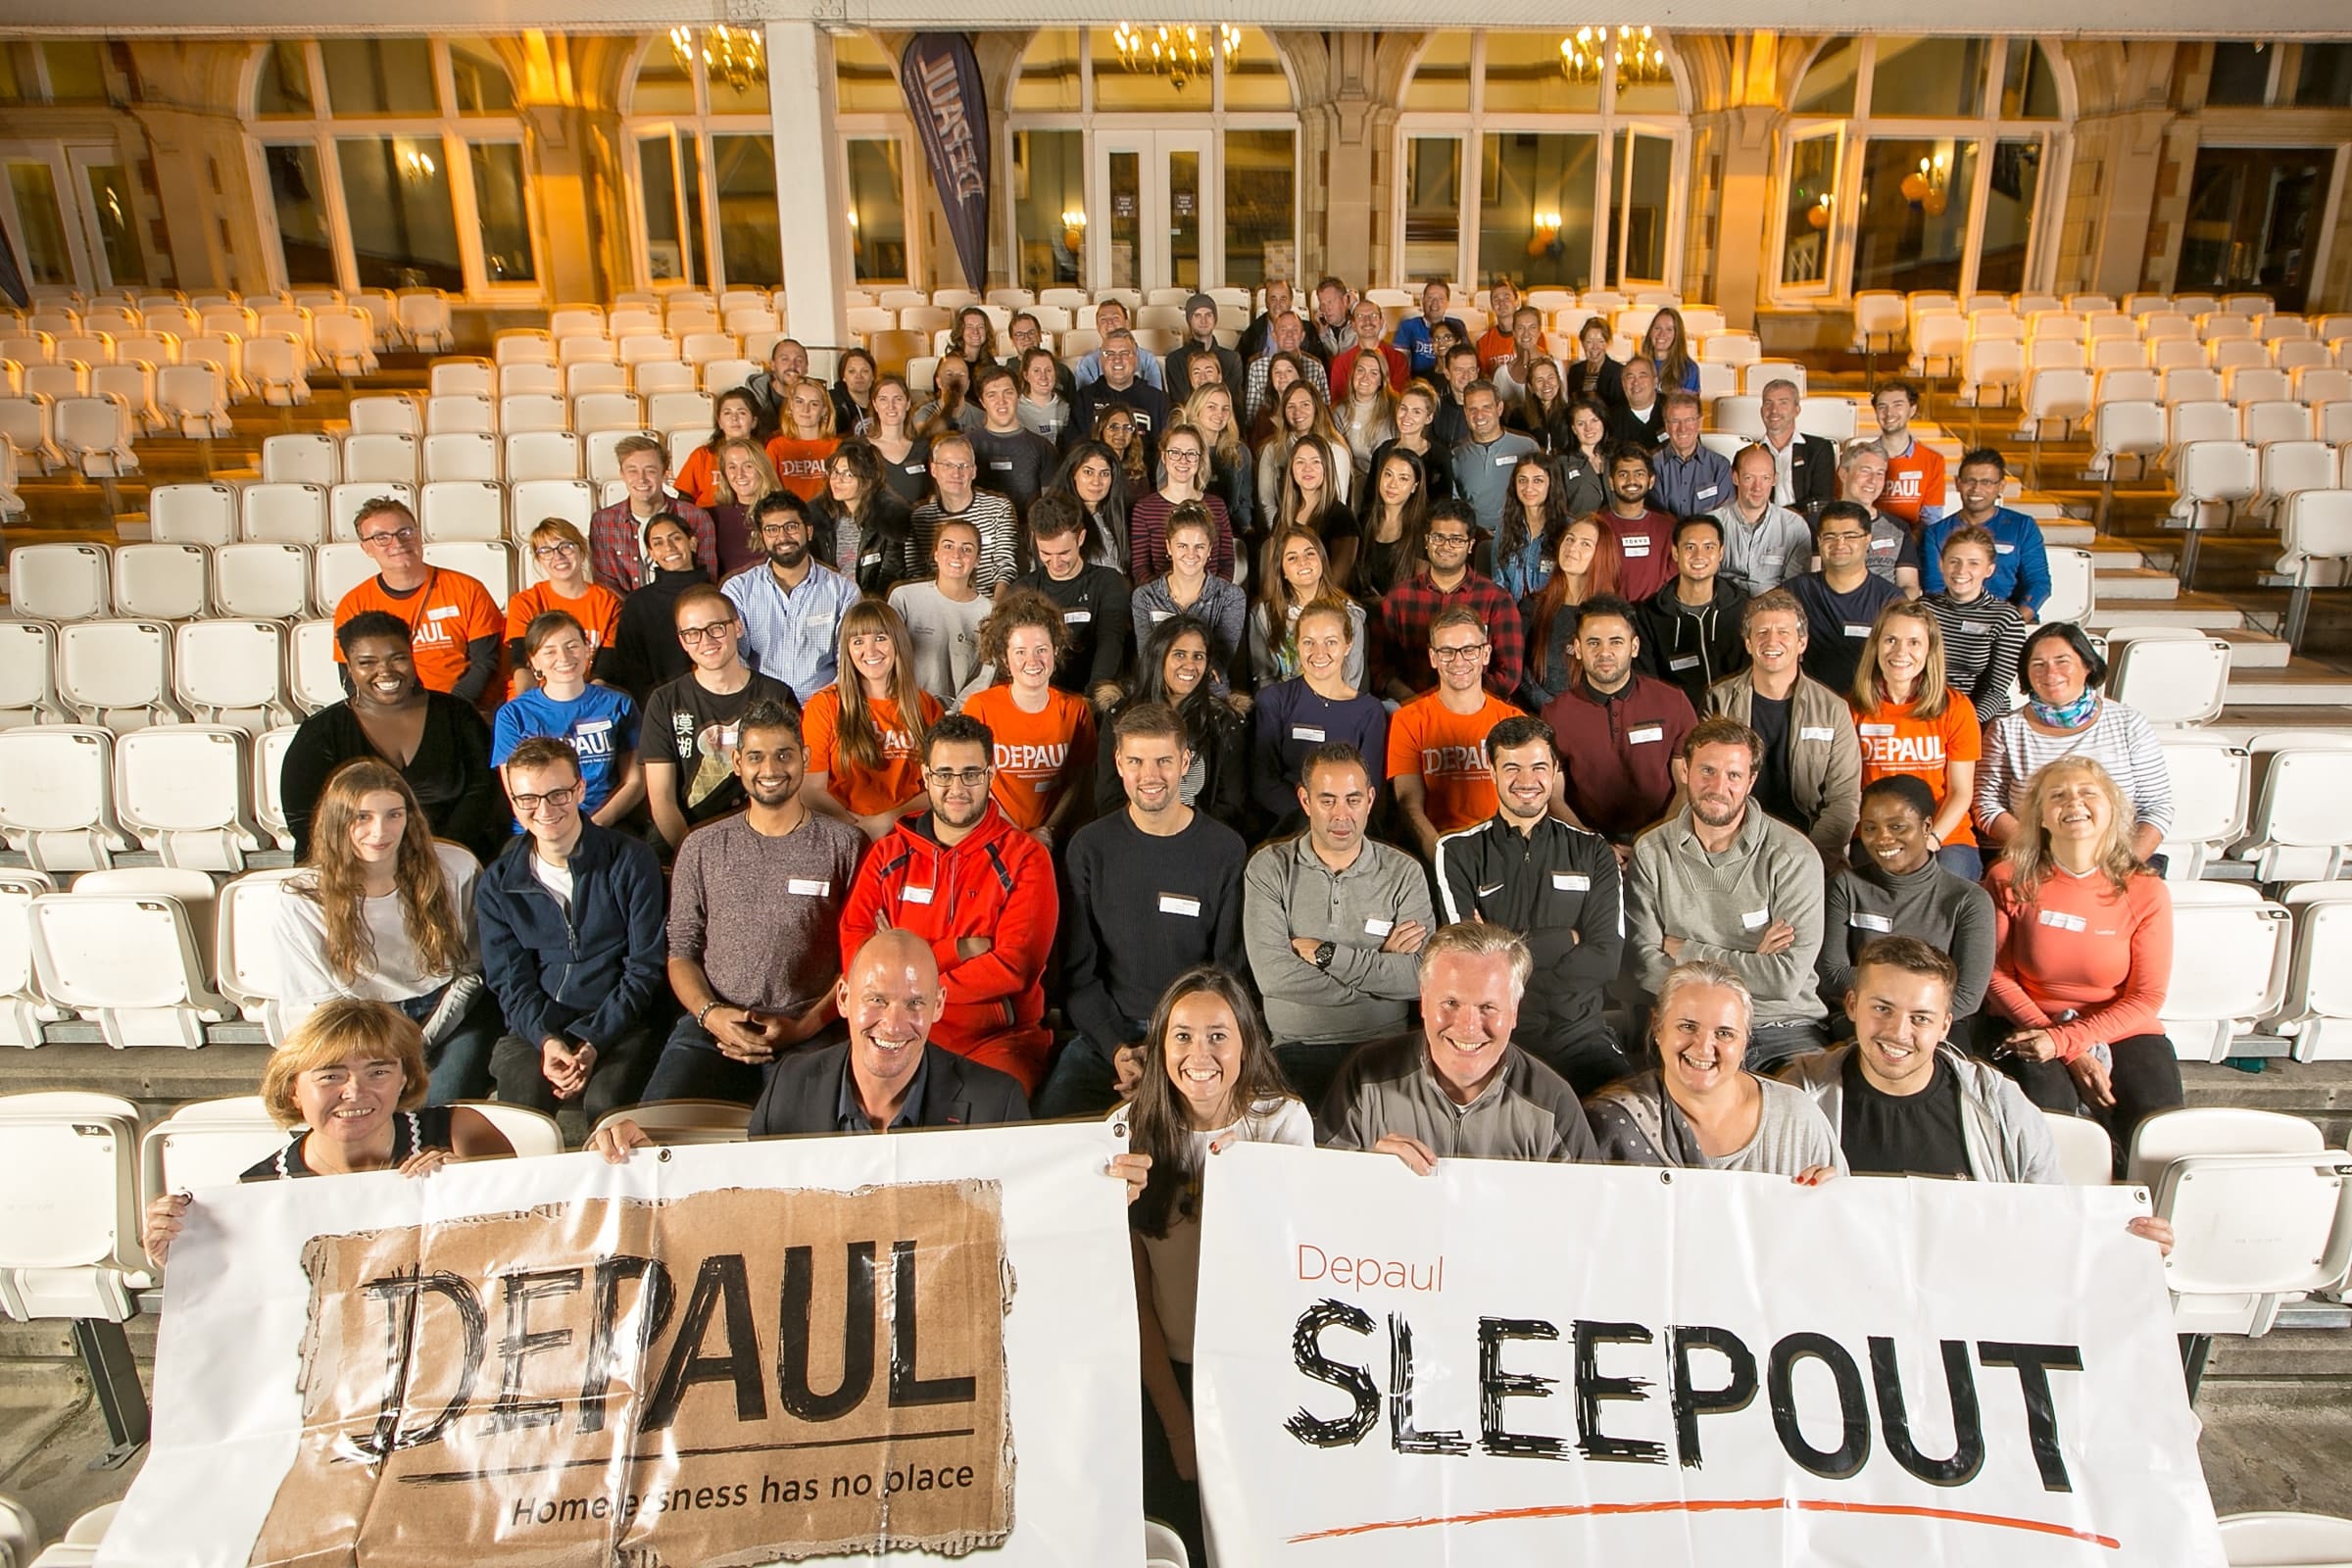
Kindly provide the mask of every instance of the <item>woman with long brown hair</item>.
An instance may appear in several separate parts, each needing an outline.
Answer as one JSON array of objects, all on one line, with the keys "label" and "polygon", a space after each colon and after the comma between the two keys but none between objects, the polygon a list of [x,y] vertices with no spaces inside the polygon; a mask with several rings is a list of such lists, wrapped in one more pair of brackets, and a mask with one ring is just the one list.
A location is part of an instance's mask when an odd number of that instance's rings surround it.
[{"label": "woman with long brown hair", "polygon": [[1593,516],[1555,515],[1544,535],[1544,552],[1554,567],[1544,585],[1523,603],[1522,617],[1527,636],[1527,668],[1520,687],[1522,704],[1535,712],[1567,688],[1577,672],[1573,642],[1578,616],[1566,612],[1591,598],[1619,594],[1623,553],[1615,532]]},{"label": "woman with long brown hair", "polygon": [[1203,490],[1224,502],[1238,544],[1254,543],[1259,521],[1255,508],[1253,456],[1242,433],[1237,411],[1238,393],[1219,382],[1196,389],[1186,401],[1173,423],[1198,429],[1207,449],[1199,482]]},{"label": "woman with long brown hair", "polygon": [[912,417],[913,403],[906,381],[896,373],[885,373],[876,379],[863,435],[883,459],[885,478],[893,492],[910,509],[923,500],[930,487],[928,466],[931,441]]},{"label": "woman with long brown hair", "polygon": [[885,597],[894,586],[918,576],[911,513],[886,482],[883,459],[870,442],[855,437],[842,443],[827,464],[827,491],[810,508],[816,553],[835,570],[853,579],[863,594]]},{"label": "woman with long brown hair", "polygon": [[766,560],[754,518],[759,501],[781,488],[767,448],[747,437],[729,437],[720,443],[714,455],[719,487],[715,503],[710,505],[719,562],[719,580]]},{"label": "woman with long brown hair", "polygon": [[1392,588],[1415,574],[1422,560],[1429,500],[1422,457],[1393,441],[1376,461],[1361,507],[1357,507],[1358,540],[1349,578],[1351,589],[1366,606],[1376,606]]},{"label": "woman with long brown hair", "polygon": [[1204,506],[1216,530],[1210,569],[1231,577],[1238,553],[1235,533],[1225,504],[1206,489],[1209,467],[1207,438],[1197,427],[1177,423],[1161,436],[1162,484],[1148,493],[1139,492],[1128,514],[1129,577],[1139,587],[1164,574],[1170,568],[1165,528],[1177,509],[1188,504]]},{"label": "woman with long brown hair", "polygon": [[866,598],[849,608],[842,615],[838,635],[838,680],[812,694],[801,716],[807,758],[804,796],[817,810],[855,823],[875,843],[887,836],[900,816],[929,808],[920,776],[924,737],[945,710],[940,701],[918,685],[911,637],[900,613],[883,602]]},{"label": "woman with long brown hair", "polygon": [[676,492],[708,511],[727,496],[718,466],[719,449],[732,438],[753,439],[760,423],[760,406],[751,392],[741,386],[719,393],[714,410],[714,425],[709,441],[689,455],[673,476],[672,485]]},{"label": "woman with long brown hair", "polygon": [[1248,643],[1252,683],[1259,688],[1301,674],[1298,628],[1302,612],[1313,606],[1328,606],[1346,611],[1349,621],[1349,650],[1342,676],[1349,685],[1361,690],[1366,678],[1366,611],[1346,595],[1331,574],[1324,538],[1310,524],[1295,522],[1281,526],[1268,540],[1261,556],[1256,600],[1249,620]]},{"label": "woman with long brown hair", "polygon": [[1976,767],[1982,756],[1982,725],[1971,699],[1949,687],[1940,625],[1931,607],[1920,602],[1897,600],[1882,610],[1860,654],[1854,684],[1847,696],[1861,743],[1863,786],[1898,773],[1916,777],[1929,787],[1937,807],[1927,827],[1939,863],[1967,881],[1978,881],[1984,865],[1971,823]]},{"label": "woman with long brown hair", "polygon": [[1285,474],[1280,503],[1272,520],[1276,533],[1291,527],[1308,527],[1323,543],[1332,582],[1344,589],[1349,579],[1358,543],[1357,519],[1342,498],[1332,451],[1326,444],[1308,435],[1291,444],[1284,461]]},{"label": "woman with long brown hair", "polygon": [[[1289,479],[1288,454],[1302,440],[1315,440],[1324,444],[1332,490],[1342,502],[1348,500],[1353,469],[1348,447],[1332,420],[1330,410],[1311,384],[1301,382],[1284,392],[1277,407],[1277,423],[1268,444],[1260,449],[1256,483],[1260,516],[1273,520],[1279,511],[1283,489]],[[1285,461],[1267,461],[1276,453],[1286,454]]]},{"label": "woman with long brown hair", "polygon": [[348,761],[330,777],[315,813],[309,854],[300,871],[285,882],[272,932],[282,990],[281,1022],[290,1026],[332,998],[355,997],[392,1004],[423,1028],[434,1103],[483,1098],[490,1091],[490,1055],[504,1028],[495,1000],[484,985],[474,935],[472,891],[479,864],[466,850],[437,840],[402,773],[378,758]]}]

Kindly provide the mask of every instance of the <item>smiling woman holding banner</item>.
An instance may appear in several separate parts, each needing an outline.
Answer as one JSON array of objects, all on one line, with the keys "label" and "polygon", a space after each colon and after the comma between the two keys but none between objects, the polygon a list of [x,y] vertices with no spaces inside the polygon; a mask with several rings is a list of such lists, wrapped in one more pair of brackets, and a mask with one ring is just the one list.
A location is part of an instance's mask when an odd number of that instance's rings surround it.
[{"label": "smiling woman holding banner", "polygon": [[1142,1041],[1141,1078],[1132,1100],[1111,1114],[1129,1131],[1131,1152],[1151,1156],[1151,1174],[1130,1212],[1135,1257],[1142,1374],[1148,1405],[1144,1422],[1144,1497],[1147,1514],[1170,1525],[1184,1539],[1193,1563],[1205,1562],[1192,1414],[1192,1349],[1200,1256],[1201,1197],[1206,1159],[1236,1141],[1313,1146],[1311,1115],[1287,1087],[1256,1010],[1242,983],[1221,969],[1203,966],[1180,974],[1162,996]]}]

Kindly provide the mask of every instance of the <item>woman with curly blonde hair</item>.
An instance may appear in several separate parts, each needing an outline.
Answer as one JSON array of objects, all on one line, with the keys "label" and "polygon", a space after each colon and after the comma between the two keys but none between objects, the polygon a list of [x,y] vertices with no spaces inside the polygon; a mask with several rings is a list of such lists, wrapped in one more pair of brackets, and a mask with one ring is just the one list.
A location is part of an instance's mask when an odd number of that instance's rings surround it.
[{"label": "woman with curly blonde hair", "polygon": [[1036,589],[1006,588],[979,633],[982,663],[994,671],[994,683],[966,697],[960,710],[990,727],[998,761],[991,793],[1008,818],[1051,850],[1057,836],[1079,825],[1092,794],[1083,784],[1093,774],[1098,727],[1088,698],[1054,688],[1051,680],[1068,641],[1060,607]]}]

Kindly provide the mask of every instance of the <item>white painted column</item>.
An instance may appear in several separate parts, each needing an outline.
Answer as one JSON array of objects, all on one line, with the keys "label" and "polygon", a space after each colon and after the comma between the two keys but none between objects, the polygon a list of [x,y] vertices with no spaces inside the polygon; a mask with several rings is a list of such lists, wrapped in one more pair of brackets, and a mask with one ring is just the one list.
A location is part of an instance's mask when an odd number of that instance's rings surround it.
[{"label": "white painted column", "polygon": [[834,56],[830,35],[808,21],[772,21],[764,24],[788,332],[806,345],[837,347],[849,344],[843,294],[854,276],[846,217],[848,210],[836,100]]}]

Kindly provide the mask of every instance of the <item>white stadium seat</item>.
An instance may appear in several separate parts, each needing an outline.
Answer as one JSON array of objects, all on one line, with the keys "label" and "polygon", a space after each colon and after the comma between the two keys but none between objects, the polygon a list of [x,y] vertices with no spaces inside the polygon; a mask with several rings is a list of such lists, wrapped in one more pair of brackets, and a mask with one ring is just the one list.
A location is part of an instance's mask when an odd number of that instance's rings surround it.
[{"label": "white stadium seat", "polygon": [[497,482],[501,477],[499,436],[487,433],[439,433],[426,436],[422,447],[423,474],[426,483],[459,480]]},{"label": "white stadium seat", "polygon": [[2257,780],[2247,838],[2230,852],[2230,859],[2252,862],[2258,881],[2332,880],[2341,873],[2346,859],[2345,802],[2352,799],[2352,737],[2328,732],[2284,731],[2253,737],[2249,747],[2256,762]]},{"label": "white stadium seat", "polygon": [[134,848],[120,826],[113,808],[113,733],[100,727],[75,725],[42,725],[0,731],[0,837],[41,870],[85,870],[112,865],[112,856]]},{"label": "white stadium seat", "polygon": [[425,434],[466,433],[495,433],[498,427],[496,405],[486,392],[437,394],[427,399]]},{"label": "white stadium seat", "polygon": [[146,1129],[140,1140],[140,1190],[146,1200],[206,1187],[234,1185],[245,1170],[285,1147],[288,1135],[270,1116],[260,1095],[185,1102]]},{"label": "white stadium seat", "polygon": [[104,547],[90,544],[21,545],[8,554],[11,610],[23,616],[63,622],[108,614],[111,597],[109,553]]},{"label": "white stadium seat", "polygon": [[2158,732],[2173,789],[2174,822],[2160,849],[2168,858],[2167,879],[2185,882],[2200,877],[2206,865],[2244,834],[2249,813],[2252,766],[2249,751],[2224,737],[2197,728],[2172,727]]},{"label": "white stadium seat", "polygon": [[510,436],[532,431],[557,431],[569,429],[569,411],[564,397],[554,392],[509,390],[500,400],[498,428]]},{"label": "white stadium seat", "polygon": [[244,541],[316,545],[325,541],[329,518],[329,489],[318,483],[267,482],[246,486],[240,497],[241,517],[240,536]]},{"label": "white stadium seat", "polygon": [[190,619],[204,613],[208,602],[209,553],[202,547],[188,544],[148,543],[120,546],[113,555],[113,610],[117,615],[167,620]]},{"label": "white stadium seat", "polygon": [[312,601],[323,612],[331,615],[344,595],[375,573],[373,563],[368,558],[363,547],[354,542],[338,541],[319,546],[312,552]]},{"label": "white stadium seat", "polygon": [[2217,716],[2224,707],[2230,662],[2230,644],[2186,628],[2167,626],[2114,626],[2106,632],[2113,668],[2105,690],[2118,701],[2135,708],[2158,727],[2205,723]]},{"label": "white stadium seat", "polygon": [[288,656],[288,688],[297,705],[306,712],[314,712],[346,699],[335,655],[332,620],[321,618],[298,622],[291,631]]},{"label": "white stadium seat", "polygon": [[596,505],[595,490],[583,479],[569,478],[526,480],[510,485],[509,494],[512,534],[516,540],[527,540],[531,529],[550,517],[561,517],[572,522],[585,535]]},{"label": "white stadium seat", "polygon": [[224,545],[212,551],[212,598],[221,615],[267,619],[292,618],[308,613],[311,565],[309,549],[299,544],[256,542]]},{"label": "white stadium seat", "polygon": [[416,436],[423,432],[422,418],[416,401],[405,394],[369,394],[353,397],[349,403],[350,432],[354,435],[390,433]]},{"label": "white stadium seat", "polygon": [[419,515],[423,536],[428,543],[458,540],[500,540],[506,536],[506,496],[503,487],[491,481],[446,481],[424,485]]},{"label": "white stadium seat", "polygon": [[121,1323],[136,1311],[132,1292],[144,1283],[136,1175],[139,1116],[132,1102],[110,1094],[67,1091],[0,1096],[0,1310],[17,1319],[89,1319]]},{"label": "white stadium seat", "polygon": [[2277,1512],[2254,1512],[2221,1516],[2218,1523],[2229,1568],[2339,1568],[2352,1561],[2352,1520],[2320,1514]]},{"label": "white stadium seat", "polygon": [[2083,1116],[2044,1109],[2041,1113],[2058,1148],[2061,1165],[2070,1186],[2107,1186],[2113,1183],[2113,1144],[2107,1133],[2097,1122]]},{"label": "white stadium seat", "polygon": [[2286,890],[2283,901],[2294,918],[2294,945],[2286,990],[2278,1012],[2266,1025],[2266,1031],[2291,1040],[2290,1054],[2297,1061],[2352,1059],[2352,882],[2306,883]]},{"label": "white stadium seat", "polygon": [[2168,1285],[2174,1293],[2174,1330],[2180,1334],[2260,1336],[2273,1328],[2280,1305],[2335,1284],[2352,1265],[2352,1181],[2342,1152],[2314,1152],[2192,1154],[2173,1159],[2154,1185],[2156,1210],[2173,1223],[2177,1242],[2165,1264]]},{"label": "white stadium seat", "polygon": [[226,485],[215,483],[179,483],[154,486],[149,495],[150,539],[155,542],[180,542],[211,546],[225,544],[237,539],[238,503],[235,492]]},{"label": "white stadium seat", "polygon": [[488,590],[493,600],[502,611],[514,590],[513,557],[506,543],[471,540],[427,542],[424,551],[425,559],[432,565],[472,576]]},{"label": "white stadium seat", "polygon": [[507,1137],[517,1157],[549,1156],[564,1152],[564,1139],[560,1125],[554,1116],[525,1105],[487,1101],[459,1101],[451,1103],[464,1105],[477,1112]]},{"label": "white stadium seat", "polygon": [[419,475],[419,436],[407,433],[354,434],[346,439],[343,451],[343,477],[351,482],[415,485]]},{"label": "white stadium seat", "polygon": [[397,500],[415,512],[416,504],[416,486],[405,482],[363,481],[345,481],[330,488],[328,499],[328,539],[356,541],[358,516],[367,504],[379,499]]},{"label": "white stadium seat", "polygon": [[286,725],[264,732],[256,738],[253,750],[254,778],[252,795],[257,824],[273,839],[277,848],[291,851],[295,841],[284,813],[282,784],[283,760],[299,726]]},{"label": "white stadium seat", "polygon": [[2291,951],[2288,912],[2241,884],[2199,882],[2173,883],[2174,963],[2161,1016],[2180,1059],[2220,1062],[2232,1054],[2232,1040],[2276,1012],[2285,992]]},{"label": "white stadium seat", "polygon": [[278,901],[285,896],[284,884],[296,872],[290,868],[253,871],[224,883],[220,892],[216,967],[220,991],[235,1003],[246,1019],[263,1024],[272,1044],[281,1039],[283,988],[278,975],[273,934]]},{"label": "white stadium seat", "polygon": [[72,623],[59,627],[57,688],[59,697],[81,723],[102,724],[119,732],[155,723],[173,722],[182,717],[171,700],[170,659],[171,633],[169,626],[155,621],[107,619]]},{"label": "white stadium seat", "polygon": [[583,439],[583,457],[585,465],[585,476],[592,481],[602,483],[618,480],[619,476],[615,448],[619,442],[648,433],[640,429],[605,429],[588,432]]},{"label": "white stadium seat", "polygon": [[509,434],[506,438],[505,477],[510,484],[548,479],[579,479],[584,473],[578,438],[566,430]]},{"label": "white stadium seat", "polygon": [[55,891],[55,883],[42,871],[22,869],[0,869],[0,1047],[33,1049],[43,1044],[43,1025],[64,1015],[41,997],[32,965],[30,938],[30,901],[41,894]]},{"label": "white stadium seat", "polygon": [[202,723],[229,726],[250,733],[286,722],[291,716],[283,689],[284,627],[277,619],[212,618],[176,626],[173,652],[174,697]]},{"label": "white stadium seat", "polygon": [[64,723],[70,718],[55,692],[54,676],[56,628],[46,621],[0,618],[0,730],[38,723]]},{"label": "white stadium seat", "polygon": [[214,943],[215,892],[212,878],[201,870],[156,867],[93,872],[77,880],[72,892],[43,896],[33,902],[34,958],[43,992],[52,1001],[99,1023],[110,1045],[198,1047],[204,1043],[203,1025],[234,1017],[235,1007],[213,990],[206,957]]},{"label": "white stadium seat", "polygon": [[228,874],[244,870],[245,857],[266,847],[251,819],[248,798],[250,772],[244,731],[224,726],[190,724],[154,727],[122,737],[116,746],[117,795],[122,822],[168,865]]}]

